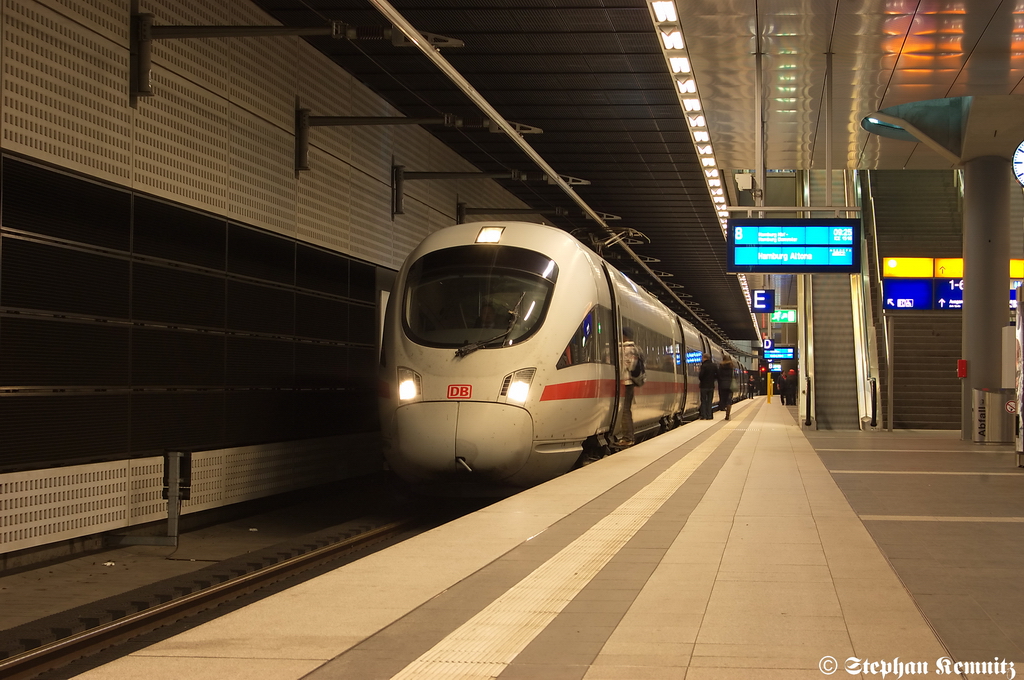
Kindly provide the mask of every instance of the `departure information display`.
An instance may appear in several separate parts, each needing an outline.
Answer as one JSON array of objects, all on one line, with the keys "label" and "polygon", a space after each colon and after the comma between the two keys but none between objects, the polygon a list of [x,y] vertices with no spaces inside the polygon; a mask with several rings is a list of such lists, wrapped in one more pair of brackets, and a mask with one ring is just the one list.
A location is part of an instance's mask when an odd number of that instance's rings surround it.
[{"label": "departure information display", "polygon": [[790,360],[795,359],[796,355],[795,354],[796,348],[792,346],[783,347],[777,346],[771,349],[763,349],[763,358],[767,360]]},{"label": "departure information display", "polygon": [[733,273],[860,273],[861,220],[849,219],[769,219],[735,218],[728,221],[728,254],[727,271]]}]

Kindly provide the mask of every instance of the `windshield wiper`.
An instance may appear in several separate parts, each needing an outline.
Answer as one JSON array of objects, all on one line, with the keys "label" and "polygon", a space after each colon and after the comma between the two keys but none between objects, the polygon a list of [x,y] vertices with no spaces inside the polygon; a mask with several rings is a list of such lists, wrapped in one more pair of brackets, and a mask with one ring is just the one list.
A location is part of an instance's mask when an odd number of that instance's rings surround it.
[{"label": "windshield wiper", "polygon": [[476,342],[467,344],[459,348],[455,352],[455,358],[462,358],[475,351],[497,341],[501,344],[513,330],[517,324],[519,316],[519,311],[526,294],[524,291],[515,306],[509,313],[510,316],[508,328],[501,334],[486,340]]}]

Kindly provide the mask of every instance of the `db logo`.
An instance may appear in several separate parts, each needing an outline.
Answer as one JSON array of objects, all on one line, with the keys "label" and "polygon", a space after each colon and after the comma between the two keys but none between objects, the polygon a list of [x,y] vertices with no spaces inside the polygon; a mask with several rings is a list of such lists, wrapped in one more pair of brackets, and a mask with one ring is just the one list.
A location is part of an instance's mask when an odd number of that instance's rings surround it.
[{"label": "db logo", "polygon": [[472,385],[449,385],[447,392],[447,399],[467,399],[471,397],[472,391]]}]

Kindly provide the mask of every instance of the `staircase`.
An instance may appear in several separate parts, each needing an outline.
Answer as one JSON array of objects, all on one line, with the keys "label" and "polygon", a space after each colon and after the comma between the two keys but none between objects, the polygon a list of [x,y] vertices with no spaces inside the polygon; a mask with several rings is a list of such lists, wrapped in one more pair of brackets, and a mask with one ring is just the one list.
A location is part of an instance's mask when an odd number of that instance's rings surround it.
[{"label": "staircase", "polygon": [[[956,374],[956,361],[961,355],[961,311],[898,311],[890,310],[887,317],[893,321],[893,428],[960,430],[960,384]],[[954,171],[893,170],[869,172],[868,189],[874,205],[874,229],[868,229],[869,272],[872,281],[880,281],[875,256],[875,239],[879,256],[926,257],[962,257],[962,208]],[[871,291],[879,361],[879,423],[887,426],[888,394],[885,342],[878,286],[873,285]]]}]

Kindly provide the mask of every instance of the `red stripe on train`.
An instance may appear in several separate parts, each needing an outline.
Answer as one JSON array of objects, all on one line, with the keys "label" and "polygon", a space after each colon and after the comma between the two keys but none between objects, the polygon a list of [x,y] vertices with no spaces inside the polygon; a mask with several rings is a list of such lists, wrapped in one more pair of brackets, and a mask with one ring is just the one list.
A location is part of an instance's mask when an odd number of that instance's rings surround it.
[{"label": "red stripe on train", "polygon": [[610,379],[588,380],[546,385],[539,401],[609,397],[614,397],[617,381]]},{"label": "red stripe on train", "polygon": [[[546,385],[539,401],[609,397],[614,397],[618,381],[607,379],[601,380],[588,380]],[[638,394],[653,394],[682,393],[684,389],[684,383],[662,382],[654,382],[648,381],[645,385],[636,389]]]}]

